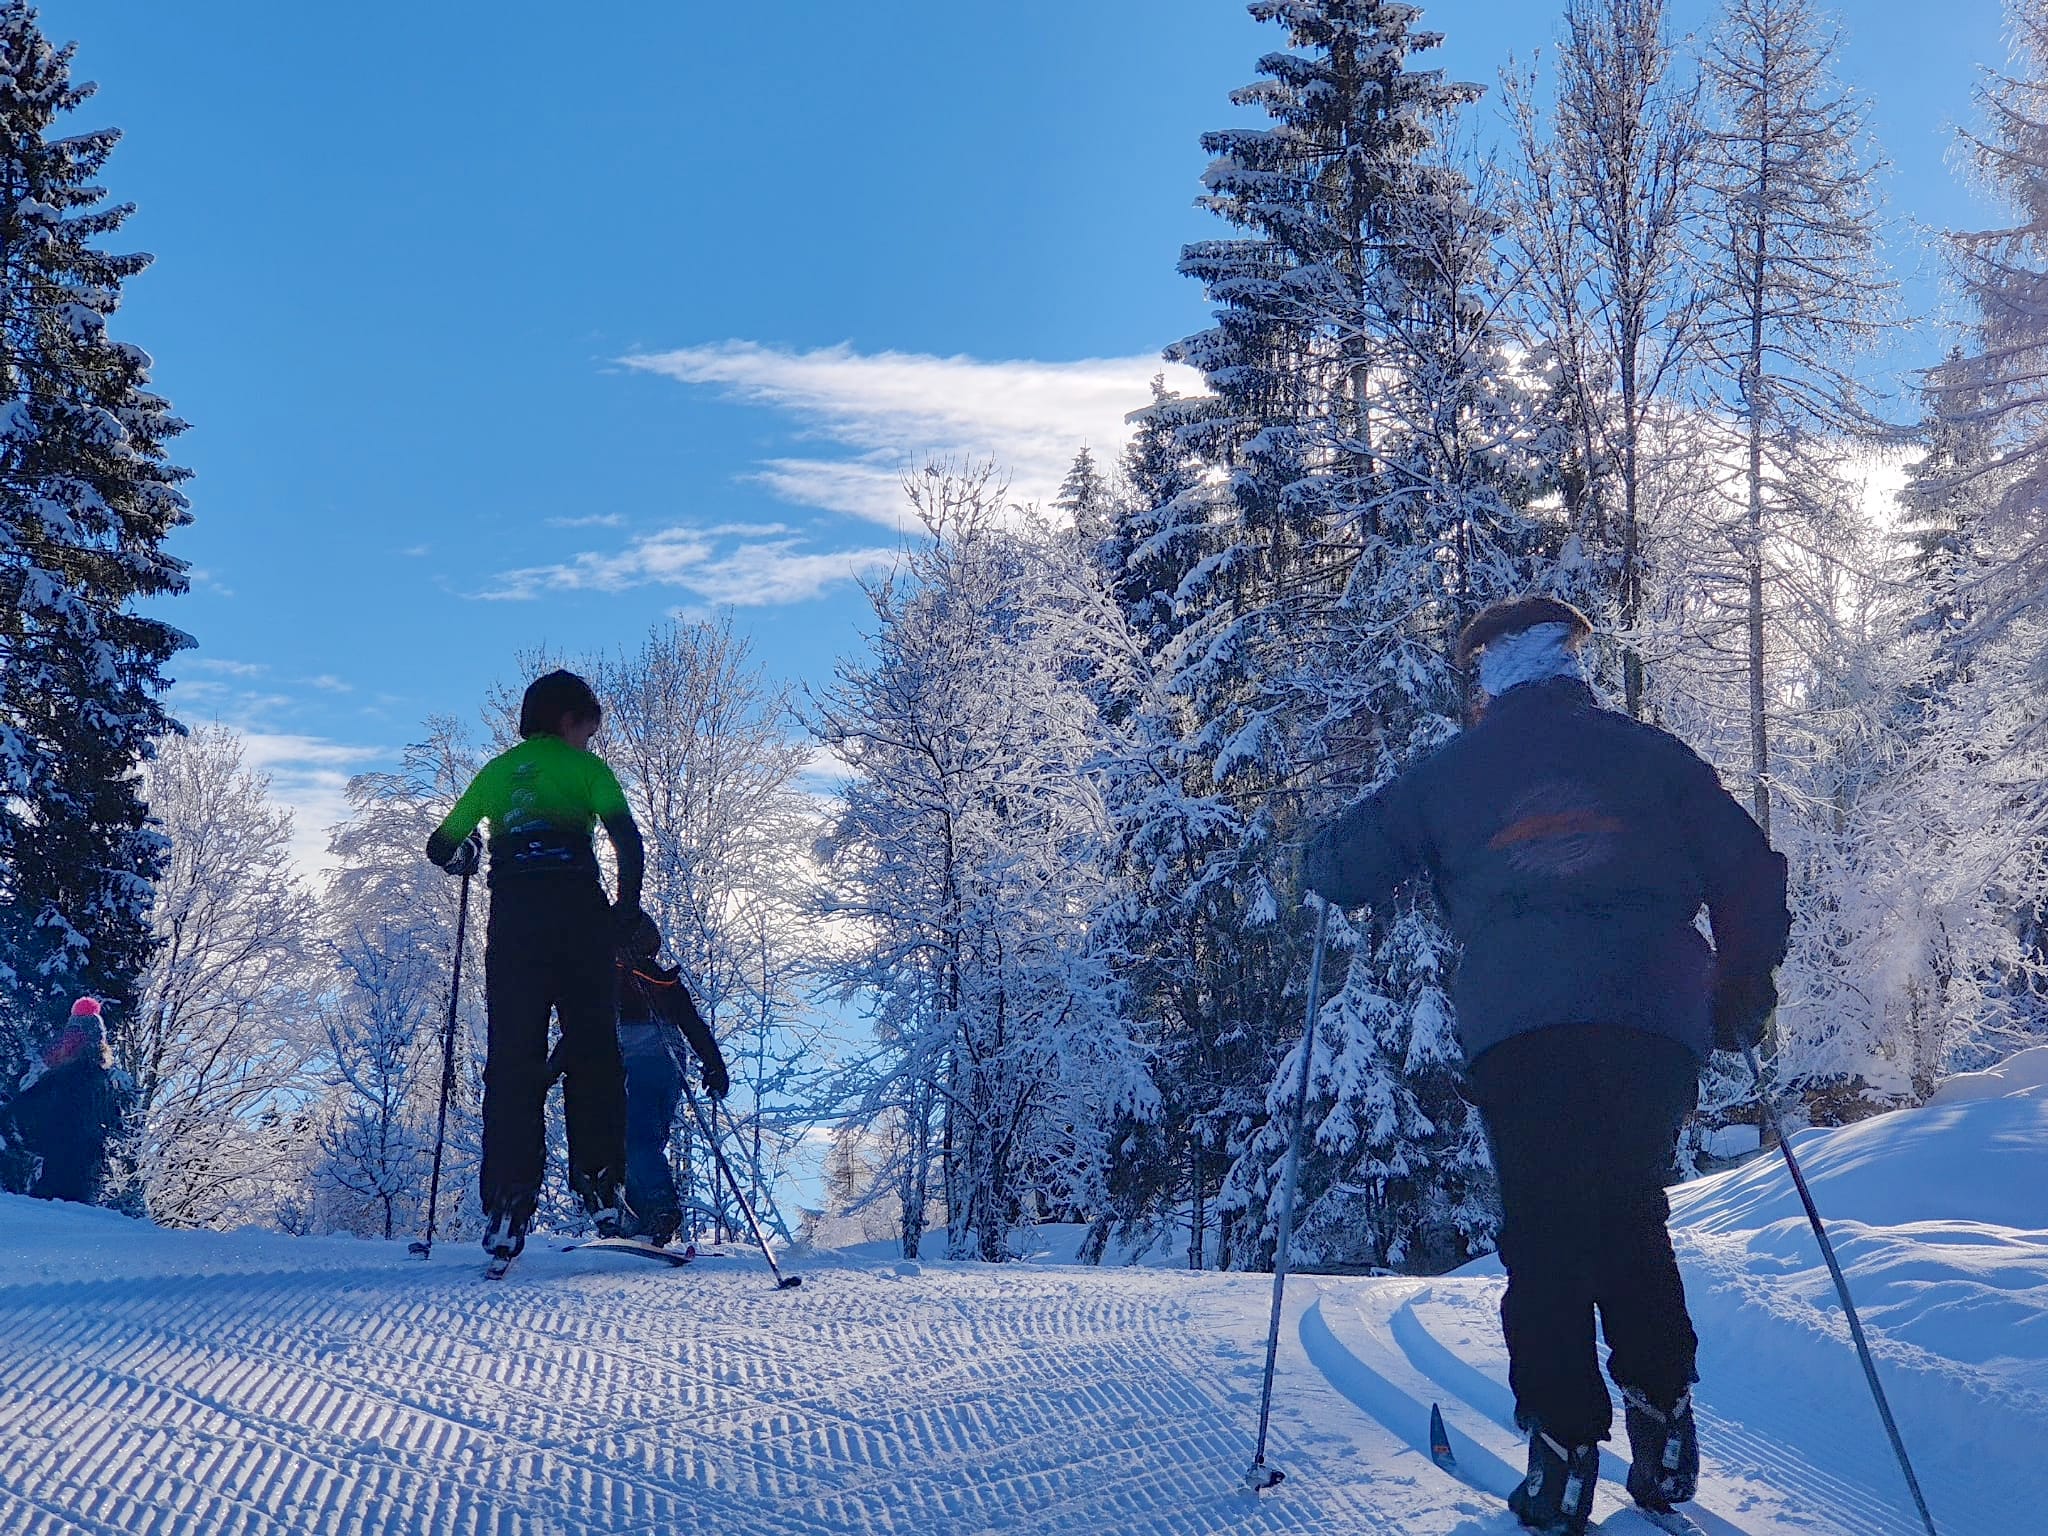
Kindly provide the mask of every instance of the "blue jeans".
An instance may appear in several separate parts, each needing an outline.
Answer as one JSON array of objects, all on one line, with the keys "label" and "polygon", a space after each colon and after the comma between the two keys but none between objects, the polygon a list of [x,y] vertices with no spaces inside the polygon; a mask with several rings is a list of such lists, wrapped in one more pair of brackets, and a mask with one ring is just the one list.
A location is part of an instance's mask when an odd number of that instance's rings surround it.
[{"label": "blue jeans", "polygon": [[674,1232],[679,1216],[678,1195],[668,1155],[668,1143],[683,1081],[675,1054],[685,1047],[675,1031],[660,1023],[621,1023],[617,1030],[626,1077],[626,1197],[640,1233]]}]

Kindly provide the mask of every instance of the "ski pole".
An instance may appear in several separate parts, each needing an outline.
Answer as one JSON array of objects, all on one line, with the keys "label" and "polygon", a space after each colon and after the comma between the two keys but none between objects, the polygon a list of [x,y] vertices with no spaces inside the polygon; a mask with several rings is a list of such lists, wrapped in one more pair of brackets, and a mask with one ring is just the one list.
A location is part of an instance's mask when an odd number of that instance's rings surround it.
[{"label": "ski pole", "polygon": [[429,1206],[425,1237],[408,1245],[409,1254],[429,1259],[435,1235],[438,1191],[442,1168],[446,1126],[452,1083],[459,994],[471,876],[465,873],[461,879],[456,940],[448,1007],[444,1030],[442,1070],[436,1135],[430,1180]]},{"label": "ski pole", "polygon": [[1300,1155],[1301,1137],[1311,1073],[1329,906],[1319,898],[1308,986],[1307,1016],[1301,1046],[1301,1062],[1285,1171],[1277,1237],[1271,1309],[1255,1456],[1245,1475],[1246,1486],[1255,1492],[1278,1485],[1285,1472],[1265,1468],[1265,1457]]},{"label": "ski pole", "polygon": [[722,1151],[713,1125],[706,1118],[696,1096],[685,1079],[682,1085],[683,1092],[712,1152],[715,1161],[749,1226],[775,1280],[777,1289],[790,1289],[801,1285],[801,1275],[783,1276],[757,1218]]},{"label": "ski pole", "polygon": [[1842,1304],[1862,1368],[1898,1462],[1928,1536],[1939,1536],[1883,1389],[1845,1277],[1790,1142],[1779,1119],[1771,1093],[1765,1088],[1761,1066],[1753,1045],[1746,1045],[1743,1052],[1751,1069],[1762,1108],[1778,1144]]},{"label": "ski pole", "polygon": [[[754,1181],[759,1191],[759,1196],[766,1204],[766,1210],[774,1225],[774,1229],[787,1241],[794,1241],[787,1223],[774,1199],[771,1188],[761,1187],[757,1167]],[[727,1133],[736,1141],[739,1137],[739,1128],[732,1119],[730,1110],[725,1110]],[[721,1102],[714,1099],[711,1103],[711,1114],[714,1127],[717,1126],[722,1108]]]}]

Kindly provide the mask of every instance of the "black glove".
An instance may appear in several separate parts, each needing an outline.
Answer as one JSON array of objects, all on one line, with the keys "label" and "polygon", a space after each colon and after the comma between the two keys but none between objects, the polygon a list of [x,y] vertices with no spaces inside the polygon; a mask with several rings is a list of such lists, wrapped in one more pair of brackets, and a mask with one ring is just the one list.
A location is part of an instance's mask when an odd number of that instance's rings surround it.
[{"label": "black glove", "polygon": [[712,1061],[701,1064],[701,1075],[705,1091],[712,1099],[722,1101],[730,1091],[730,1076],[722,1061]]},{"label": "black glove", "polygon": [[1761,1041],[1767,1024],[1778,1003],[1778,994],[1773,977],[1767,975],[1726,975],[1717,981],[1712,1006],[1712,1017],[1715,1049],[1737,1053],[1752,1048]]},{"label": "black glove", "polygon": [[441,867],[454,875],[465,877],[474,875],[481,865],[484,844],[480,830],[473,830],[455,849]]}]

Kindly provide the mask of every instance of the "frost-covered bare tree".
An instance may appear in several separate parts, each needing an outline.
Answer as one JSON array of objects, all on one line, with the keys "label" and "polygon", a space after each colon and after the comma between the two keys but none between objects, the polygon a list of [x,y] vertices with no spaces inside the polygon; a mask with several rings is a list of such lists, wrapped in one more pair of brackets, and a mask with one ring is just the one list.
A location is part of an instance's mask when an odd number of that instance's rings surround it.
[{"label": "frost-covered bare tree", "polygon": [[1521,162],[1513,225],[1526,273],[1525,341],[1554,373],[1554,429],[1567,464],[1562,486],[1574,536],[1554,581],[1620,638],[1621,692],[1631,715],[1644,709],[1645,523],[1657,461],[1657,426],[1683,384],[1696,339],[1702,299],[1689,262],[1702,147],[1697,84],[1684,79],[1667,24],[1667,0],[1569,0],[1555,66],[1554,96],[1546,109],[1534,72],[1508,73],[1503,85]]},{"label": "frost-covered bare tree", "polygon": [[[1753,813],[1768,835],[1772,827],[1772,694],[1767,662],[1766,579],[1796,590],[1801,574],[1854,536],[1855,489],[1837,467],[1871,431],[1854,365],[1884,324],[1893,286],[1878,263],[1878,168],[1867,130],[1868,102],[1835,75],[1840,40],[1811,0],[1729,0],[1704,57],[1708,117],[1702,156],[1706,196],[1701,356],[1722,405],[1740,425],[1739,518],[1733,544],[1742,569],[1742,627],[1746,648],[1750,786]],[[1773,562],[1773,543],[1787,547],[1784,561]]]},{"label": "frost-covered bare tree", "polygon": [[[452,719],[430,720],[426,738],[407,747],[397,771],[357,775],[346,788],[351,813],[329,838],[337,863],[322,897],[328,964],[322,992],[330,1054],[321,1064],[331,1078],[327,1122],[329,1140],[350,1124],[340,1166],[357,1168],[345,1185],[337,1173],[327,1182],[384,1212],[387,1184],[393,1219],[405,1199],[396,1184],[404,1143],[392,1142],[390,1169],[373,1177],[361,1168],[384,1169],[385,1115],[396,1125],[417,1124],[437,1106],[441,1057],[438,1045],[452,976],[458,913],[458,884],[422,857],[426,839],[474,774],[478,757],[464,729]],[[474,1182],[481,1141],[480,1113],[484,1031],[483,951],[489,911],[488,887],[479,879],[472,892],[442,1195],[442,1230],[481,1229]],[[416,1051],[398,1038],[407,1019],[423,1034]],[[551,1217],[566,1214],[566,1204],[551,1207],[543,1190],[544,1211]]]},{"label": "frost-covered bare tree", "polygon": [[342,982],[325,1008],[328,1049],[322,1062],[332,1091],[321,1132],[317,1183],[325,1197],[328,1226],[391,1239],[424,1202],[436,1096],[425,1087],[425,1067],[436,1060],[432,1023],[447,983],[434,933],[395,918],[372,927],[352,927],[338,939],[333,952]]},{"label": "frost-covered bare tree", "polygon": [[[774,1183],[799,1148],[806,1123],[795,1092],[823,1049],[816,1018],[803,993],[817,962],[810,918],[809,852],[823,821],[801,782],[811,746],[795,732],[788,688],[771,685],[728,618],[708,623],[658,625],[639,645],[594,662],[590,674],[606,710],[601,750],[625,787],[647,846],[646,908],[655,916],[705,1018],[726,1048],[738,1095],[729,1104],[738,1134],[728,1152],[743,1164],[756,1196]],[[714,1206],[724,1200],[707,1160],[692,1157],[689,1117],[683,1116],[678,1153],[703,1178],[702,1198]]]},{"label": "frost-covered bare tree", "polygon": [[223,1225],[267,1218],[280,1166],[299,1162],[301,1149],[288,1145],[291,1121],[319,1086],[308,1065],[322,1043],[312,1018],[318,919],[313,898],[290,860],[291,813],[271,801],[266,777],[245,767],[240,737],[217,724],[162,741],[145,779],[148,804],[170,848],[150,916],[156,943],[133,1020],[116,1038],[116,1057],[137,1086],[129,1155],[148,1215],[165,1225]]},{"label": "frost-covered bare tree", "polygon": [[1037,553],[1052,535],[1029,519],[1013,531],[1002,487],[988,471],[950,472],[934,465],[905,487],[927,533],[891,577],[872,586],[871,659],[842,664],[836,684],[812,702],[817,735],[852,772],[824,849],[834,887],[828,915],[848,936],[833,972],[845,995],[872,1002],[876,1047],[852,1080],[858,1121],[899,1130],[887,1171],[900,1202],[905,1253],[918,1254],[925,1212],[935,1196],[944,1203],[950,1256],[1001,1260],[1015,1226],[1052,1211],[1071,1217],[1099,1201],[1109,1165],[1108,1131],[1120,1114],[1143,1113],[1153,1091],[1131,1034],[1110,1004],[1110,977],[1089,944],[1090,919],[1105,884],[1107,816],[1085,769],[1092,747],[1086,694],[1067,684],[1067,660],[1046,640]]}]

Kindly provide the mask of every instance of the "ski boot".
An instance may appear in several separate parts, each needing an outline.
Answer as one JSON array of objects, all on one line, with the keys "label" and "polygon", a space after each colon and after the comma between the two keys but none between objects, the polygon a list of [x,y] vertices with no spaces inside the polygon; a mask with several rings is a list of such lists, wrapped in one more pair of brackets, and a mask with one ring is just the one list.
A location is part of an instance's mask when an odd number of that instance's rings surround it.
[{"label": "ski boot", "polygon": [[675,1211],[662,1211],[645,1218],[639,1223],[639,1234],[644,1241],[656,1247],[664,1247],[674,1240],[680,1226],[680,1213]]},{"label": "ski boot", "polygon": [[1599,1445],[1568,1447],[1538,1428],[1530,1433],[1527,1477],[1508,1498],[1509,1507],[1523,1525],[1546,1536],[1583,1536],[1591,1515],[1599,1474]]},{"label": "ski boot", "polygon": [[633,1215],[617,1182],[579,1176],[573,1183],[583,1202],[598,1239],[617,1239],[632,1229]]},{"label": "ski boot", "polygon": [[1627,1430],[1632,1457],[1626,1487],[1636,1503],[1654,1512],[1669,1513],[1675,1505],[1693,1499],[1698,1487],[1699,1465],[1697,1434],[1689,1387],[1682,1390],[1674,1406],[1661,1410],[1639,1389],[1623,1386]]},{"label": "ski boot", "polygon": [[487,1225],[482,1245],[489,1256],[485,1272],[486,1278],[501,1279],[524,1247],[526,1219],[513,1211],[502,1210],[493,1214]]}]

